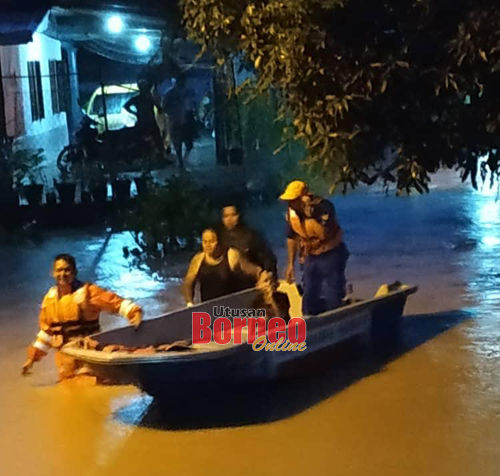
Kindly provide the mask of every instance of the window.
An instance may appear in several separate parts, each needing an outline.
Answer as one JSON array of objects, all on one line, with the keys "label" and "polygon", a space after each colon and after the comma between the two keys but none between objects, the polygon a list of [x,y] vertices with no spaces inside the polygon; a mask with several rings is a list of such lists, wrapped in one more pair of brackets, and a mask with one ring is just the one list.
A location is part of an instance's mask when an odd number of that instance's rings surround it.
[{"label": "window", "polygon": [[60,113],[68,110],[68,97],[69,89],[68,72],[66,62],[51,60],[49,63],[49,70],[51,89],[52,110],[54,114]]},{"label": "window", "polygon": [[40,120],[45,117],[44,107],[42,86],[40,65],[40,61],[28,61],[28,71],[30,94],[32,121]]},{"label": "window", "polygon": [[[138,94],[137,92],[132,92],[130,93],[108,93],[105,95],[106,103],[106,109],[107,114],[120,114],[121,111],[126,102]],[[104,114],[103,99],[102,93],[95,96],[91,113],[94,115],[100,115]]]}]

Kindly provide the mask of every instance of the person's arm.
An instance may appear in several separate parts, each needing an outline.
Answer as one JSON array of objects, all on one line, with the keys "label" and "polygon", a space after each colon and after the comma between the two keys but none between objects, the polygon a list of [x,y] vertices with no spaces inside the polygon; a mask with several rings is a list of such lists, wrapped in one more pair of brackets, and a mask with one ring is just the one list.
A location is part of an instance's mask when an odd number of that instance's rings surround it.
[{"label": "person's arm", "polygon": [[31,370],[35,362],[38,362],[44,358],[52,347],[52,337],[49,331],[49,326],[48,317],[46,313],[45,297],[39,315],[39,331],[33,343],[28,347],[27,352],[28,357],[22,369],[22,374],[25,375]]},{"label": "person's arm", "polygon": [[287,238],[287,246],[288,262],[285,276],[287,283],[293,283],[295,280],[295,274],[294,270],[295,262],[298,250],[298,244],[296,238]]},{"label": "person's arm", "polygon": [[102,288],[94,284],[89,284],[84,286],[87,287],[86,304],[99,310],[119,315],[127,319],[130,323],[136,327],[138,327],[142,320],[142,308],[132,301],[121,297],[113,292]]},{"label": "person's arm", "polygon": [[181,290],[187,306],[189,307],[193,305],[194,290],[199,271],[204,258],[204,253],[200,252],[194,256],[190,263],[189,267],[184,279]]},{"label": "person's arm", "polygon": [[[127,112],[136,116],[137,116],[136,97],[133,97],[126,102],[123,107]],[[132,109],[132,105],[134,108],[136,109]]]},{"label": "person's arm", "polygon": [[297,236],[290,225],[289,216],[290,211],[288,211],[286,217],[286,231],[285,231],[287,239],[287,254],[288,258],[287,263],[287,268],[285,274],[285,278],[287,282],[291,284],[295,281],[295,273],[294,271],[295,261],[298,251],[298,245]]},{"label": "person's arm", "polygon": [[252,263],[242,256],[240,252],[234,248],[229,248],[228,252],[228,256],[229,266],[233,272],[237,267],[245,274],[253,277],[258,280],[263,270],[261,267],[253,263]]},{"label": "person's arm", "polygon": [[156,93],[151,93],[151,97],[153,106],[156,107],[159,112],[159,113],[163,113],[163,108],[161,102],[161,100],[159,94],[155,92]]}]

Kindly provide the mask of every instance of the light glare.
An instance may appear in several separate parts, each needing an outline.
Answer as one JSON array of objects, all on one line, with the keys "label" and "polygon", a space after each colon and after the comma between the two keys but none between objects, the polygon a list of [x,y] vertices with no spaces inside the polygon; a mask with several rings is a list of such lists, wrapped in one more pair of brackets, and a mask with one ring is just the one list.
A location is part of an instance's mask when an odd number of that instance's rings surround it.
[{"label": "light glare", "polygon": [[112,15],[114,16],[109,17],[107,21],[107,27],[110,32],[115,33],[120,33],[123,29],[123,22],[121,17],[117,15]]},{"label": "light glare", "polygon": [[151,44],[149,38],[145,35],[140,35],[136,40],[135,42],[135,46],[138,50],[142,52],[146,52],[150,48]]}]

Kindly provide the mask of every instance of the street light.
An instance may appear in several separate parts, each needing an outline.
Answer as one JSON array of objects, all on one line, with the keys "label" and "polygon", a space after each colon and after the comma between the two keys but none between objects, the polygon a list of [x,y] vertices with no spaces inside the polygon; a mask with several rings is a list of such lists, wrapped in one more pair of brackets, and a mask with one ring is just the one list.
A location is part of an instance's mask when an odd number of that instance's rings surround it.
[{"label": "street light", "polygon": [[112,33],[118,34],[119,33],[123,30],[123,21],[120,15],[113,15],[108,18],[107,22],[107,26],[108,30]]},{"label": "street light", "polygon": [[144,52],[148,51],[151,45],[151,43],[149,39],[146,35],[141,35],[136,38],[135,42],[135,46],[139,51]]}]

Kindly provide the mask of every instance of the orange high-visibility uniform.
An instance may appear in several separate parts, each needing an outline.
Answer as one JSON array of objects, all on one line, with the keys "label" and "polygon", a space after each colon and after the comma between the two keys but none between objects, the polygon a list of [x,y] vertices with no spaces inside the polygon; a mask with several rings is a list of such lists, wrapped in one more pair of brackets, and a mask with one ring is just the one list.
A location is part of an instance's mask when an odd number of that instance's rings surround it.
[{"label": "orange high-visibility uniform", "polygon": [[75,338],[85,336],[99,332],[100,328],[99,321],[100,312],[104,311],[120,315],[128,319],[141,309],[136,304],[94,284],[75,282],[74,289],[72,293],[59,297],[57,286],[52,287],[45,296],[42,303],[40,314],[40,330],[33,345],[34,348],[39,349],[45,356],[52,347],[57,350],[55,358],[61,379],[73,377],[79,365],[70,357],[64,355],[58,351],[63,345]]},{"label": "orange high-visibility uniform", "polygon": [[289,223],[290,229],[287,235],[291,239],[294,234],[300,245],[301,257],[304,258],[310,255],[320,255],[336,248],[342,244],[342,231],[337,221],[335,214],[335,209],[331,203],[321,197],[307,196],[305,201],[304,214],[302,220],[293,208],[289,207],[286,218]]}]

